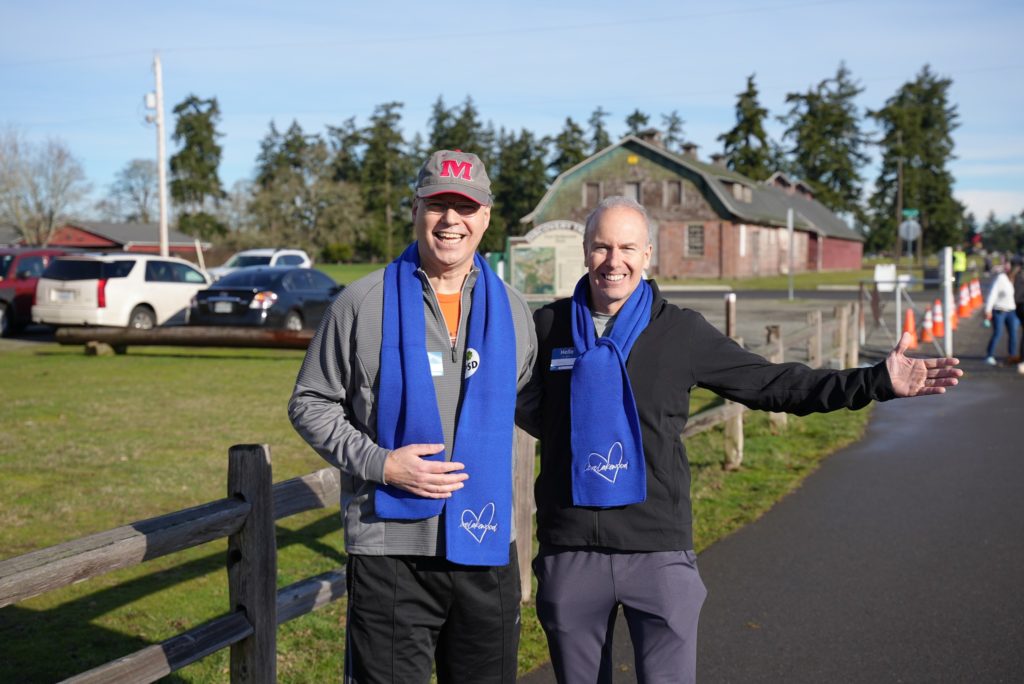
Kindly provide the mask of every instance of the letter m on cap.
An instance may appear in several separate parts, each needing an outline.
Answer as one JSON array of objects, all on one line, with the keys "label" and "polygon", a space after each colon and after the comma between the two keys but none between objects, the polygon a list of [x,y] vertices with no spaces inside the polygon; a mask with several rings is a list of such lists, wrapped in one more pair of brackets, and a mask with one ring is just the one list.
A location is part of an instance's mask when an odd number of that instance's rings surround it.
[{"label": "letter m on cap", "polygon": [[467,161],[460,162],[450,159],[446,159],[442,161],[440,175],[442,177],[460,177],[468,181],[472,180],[471,175],[472,163]]}]

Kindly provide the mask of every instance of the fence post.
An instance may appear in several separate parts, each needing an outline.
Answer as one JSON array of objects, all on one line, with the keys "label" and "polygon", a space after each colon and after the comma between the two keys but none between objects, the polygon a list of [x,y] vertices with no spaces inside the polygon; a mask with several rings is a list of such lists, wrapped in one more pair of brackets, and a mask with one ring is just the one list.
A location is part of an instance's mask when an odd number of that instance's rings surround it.
[{"label": "fence post", "polygon": [[813,327],[814,331],[807,343],[808,365],[813,368],[820,368],[822,365],[822,316],[820,310],[815,310],[807,313],[807,319],[808,325]]},{"label": "fence post", "polygon": [[[766,328],[766,344],[776,343],[776,349],[769,355],[768,360],[774,363],[783,363],[785,358],[785,346],[782,335],[781,326],[777,325],[768,325]],[[777,434],[786,428],[788,424],[788,414],[779,412],[769,412],[769,420],[770,428],[773,434]]]},{"label": "fence post", "polygon": [[240,683],[271,684],[276,682],[276,607],[277,591],[276,550],[270,450],[268,445],[234,445],[229,450],[228,495],[249,502],[252,507],[242,528],[228,539],[228,577],[230,602],[232,611],[244,611],[253,629],[252,635],[232,645],[230,651],[230,681],[234,684]]},{"label": "fence post", "polygon": [[849,338],[848,352],[849,356],[844,367],[851,368],[855,368],[859,366],[859,347],[861,341],[859,335],[863,313],[862,303],[860,301],[853,303],[853,310],[851,315],[853,328],[852,333]]},{"label": "fence post", "polygon": [[516,428],[515,473],[513,488],[516,536],[516,543],[521,585],[521,599],[524,603],[531,598],[532,588],[531,577],[532,543],[534,536],[533,523],[535,507],[533,484],[535,476],[536,439],[521,429]]},{"label": "fence post", "polygon": [[847,368],[845,364],[847,356],[848,332],[848,328],[850,313],[850,308],[848,304],[840,305],[835,308],[835,316],[838,320],[836,331],[836,346],[838,347],[837,360],[839,368]]},{"label": "fence post", "polygon": [[[726,419],[724,429],[724,457],[723,468],[727,471],[735,471],[740,469],[743,457],[744,436],[743,431],[743,411],[741,410]],[[725,295],[725,315],[726,335],[737,340],[736,309],[736,294],[731,292]],[[726,400],[727,405],[734,403]]]}]

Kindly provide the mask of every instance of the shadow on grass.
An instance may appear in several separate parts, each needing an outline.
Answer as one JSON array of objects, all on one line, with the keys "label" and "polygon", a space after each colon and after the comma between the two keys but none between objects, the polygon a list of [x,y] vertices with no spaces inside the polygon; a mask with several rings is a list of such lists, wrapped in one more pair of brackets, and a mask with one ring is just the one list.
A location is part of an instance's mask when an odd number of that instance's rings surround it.
[{"label": "shadow on grass", "polygon": [[[0,681],[26,683],[59,681],[135,652],[154,644],[139,637],[114,631],[91,623],[98,618],[152,594],[170,589],[184,582],[221,571],[226,584],[226,558],[222,550],[68,601],[48,610],[34,610],[15,605],[0,609]],[[277,548],[281,550],[292,546],[302,546],[331,559],[338,565],[344,566],[347,556],[319,540],[325,536],[340,532],[340,521],[335,509],[330,513],[297,530],[276,527]],[[171,673],[160,681],[175,683],[189,681]],[[182,625],[181,632],[197,625]],[[226,604],[217,614],[227,613]]]}]

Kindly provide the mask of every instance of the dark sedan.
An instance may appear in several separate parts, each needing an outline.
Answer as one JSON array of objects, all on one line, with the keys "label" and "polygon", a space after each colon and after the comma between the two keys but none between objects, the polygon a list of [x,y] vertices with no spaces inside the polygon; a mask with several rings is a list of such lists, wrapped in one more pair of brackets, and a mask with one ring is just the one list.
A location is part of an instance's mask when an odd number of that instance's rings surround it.
[{"label": "dark sedan", "polygon": [[250,267],[232,273],[220,279],[211,287],[196,294],[190,305],[188,319],[190,325],[217,326],[256,326],[297,330],[317,327],[330,302],[342,288],[329,277],[315,269],[284,267]]}]

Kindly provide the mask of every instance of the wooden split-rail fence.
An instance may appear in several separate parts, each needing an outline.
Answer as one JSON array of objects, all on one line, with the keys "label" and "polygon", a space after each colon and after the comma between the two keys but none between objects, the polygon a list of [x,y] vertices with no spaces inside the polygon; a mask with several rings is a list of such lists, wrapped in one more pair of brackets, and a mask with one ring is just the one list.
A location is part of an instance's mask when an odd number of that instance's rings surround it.
[{"label": "wooden split-rail fence", "polygon": [[[0,561],[0,608],[75,583],[227,537],[228,545],[226,564],[230,603],[223,615],[170,638],[65,680],[77,684],[107,682],[152,682],[224,648],[230,648],[230,678],[232,682],[276,682],[276,626],[334,602],[345,594],[345,570],[340,568],[277,589],[277,550],[274,521],[307,511],[339,505],[339,472],[331,467],[273,484],[270,451],[267,445],[237,445],[228,452],[227,494],[225,498]],[[766,343],[755,350],[773,361],[785,361],[788,351],[800,348],[809,366],[857,366],[860,317],[858,304],[838,306],[826,321],[820,310],[809,313],[806,327],[783,335],[780,325],[767,325]],[[517,429],[514,486],[518,553],[524,602],[531,597],[530,560],[532,553],[536,440]],[[734,470],[741,466],[743,449],[743,405],[730,402],[692,415],[682,437],[690,436],[725,423],[724,469]],[[726,301],[726,332],[735,338],[735,300]],[[772,416],[778,426],[786,416]]]}]

